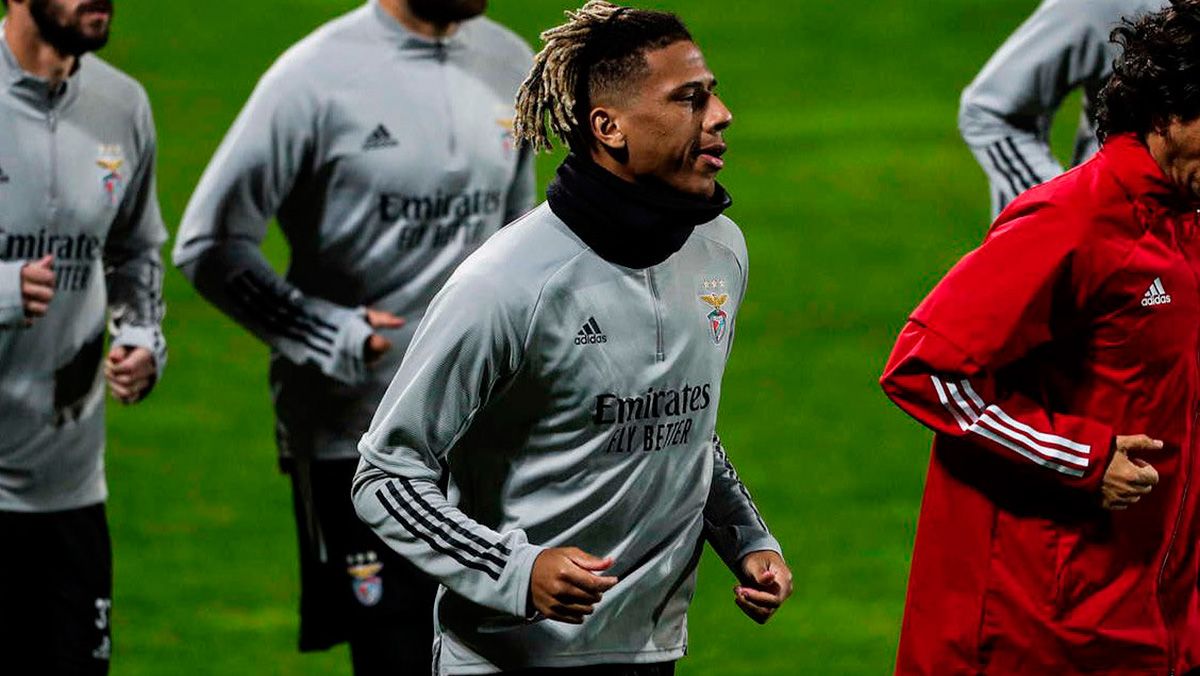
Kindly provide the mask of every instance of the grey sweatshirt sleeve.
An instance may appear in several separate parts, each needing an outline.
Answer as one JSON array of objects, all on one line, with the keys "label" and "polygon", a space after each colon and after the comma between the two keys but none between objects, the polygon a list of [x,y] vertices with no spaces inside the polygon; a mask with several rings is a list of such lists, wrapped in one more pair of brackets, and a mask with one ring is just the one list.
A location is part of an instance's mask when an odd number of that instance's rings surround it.
[{"label": "grey sweatshirt sleeve", "polygon": [[24,306],[21,288],[21,269],[28,261],[21,260],[17,261],[0,261],[0,330],[14,328],[21,325],[24,319]]},{"label": "grey sweatshirt sleeve", "polygon": [[278,64],[263,77],[211,161],[185,211],[173,257],[175,263],[203,296],[292,362],[313,364],[328,376],[350,384],[362,383],[370,374],[364,362],[364,343],[372,332],[362,308],[350,308],[307,295],[279,276],[269,265],[260,249],[269,222],[313,160],[320,110],[312,95],[303,88],[304,78],[288,73]]},{"label": "grey sweatshirt sleeve", "polygon": [[147,101],[139,113],[138,128],[145,144],[139,155],[140,160],[131,178],[105,243],[103,255],[110,319],[109,326],[113,345],[145,348],[153,354],[156,365],[156,378],[160,377],[167,361],[167,349],[161,326],[164,310],[161,248],[167,239],[156,191],[156,137],[150,108]]},{"label": "grey sweatshirt sleeve", "polygon": [[543,548],[530,544],[522,531],[497,532],[478,523],[450,504],[437,488],[441,462],[491,397],[519,368],[529,324],[527,312],[515,307],[511,296],[523,294],[483,278],[471,278],[456,274],[433,300],[370,427],[358,446],[363,457],[353,484],[353,500],[360,518],[396,551],[452,591],[476,603],[516,617],[526,617],[529,582],[533,563]]},{"label": "grey sweatshirt sleeve", "polygon": [[536,206],[537,197],[536,192],[535,153],[526,145],[521,146],[515,177],[508,191],[506,204],[505,225],[512,222]]},{"label": "grey sweatshirt sleeve", "polygon": [[959,126],[962,136],[986,174],[990,183],[994,216],[1021,192],[1061,173],[1063,168],[1051,153],[1048,137],[1051,119],[1067,93],[1088,82],[1101,80],[1108,70],[1106,45],[1109,31],[1122,14],[1123,3],[1110,0],[1047,0],[1006,40],[962,94],[959,113]]},{"label": "grey sweatshirt sleeve", "polygon": [[713,454],[713,478],[704,511],[704,532],[708,542],[731,570],[740,575],[740,560],[752,552],[768,550],[783,554],[778,541],[772,536],[753,501],[730,461],[719,438],[715,435],[712,442]]}]

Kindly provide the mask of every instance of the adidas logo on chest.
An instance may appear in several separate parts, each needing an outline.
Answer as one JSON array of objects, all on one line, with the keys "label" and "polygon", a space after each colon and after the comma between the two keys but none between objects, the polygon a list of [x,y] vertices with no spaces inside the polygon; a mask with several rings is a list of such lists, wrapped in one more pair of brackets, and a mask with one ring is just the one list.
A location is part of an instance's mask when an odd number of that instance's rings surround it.
[{"label": "adidas logo on chest", "polygon": [[367,137],[364,141],[362,148],[365,151],[381,149],[398,145],[399,143],[391,134],[384,124],[379,124]]},{"label": "adidas logo on chest", "polygon": [[1162,283],[1161,278],[1156,278],[1145,293],[1140,303],[1144,307],[1163,305],[1171,303],[1171,297],[1166,291]]},{"label": "adidas logo on chest", "polygon": [[589,319],[578,332],[574,340],[575,345],[579,345],[602,344],[607,342],[607,337],[604,333],[594,317],[590,317]]}]

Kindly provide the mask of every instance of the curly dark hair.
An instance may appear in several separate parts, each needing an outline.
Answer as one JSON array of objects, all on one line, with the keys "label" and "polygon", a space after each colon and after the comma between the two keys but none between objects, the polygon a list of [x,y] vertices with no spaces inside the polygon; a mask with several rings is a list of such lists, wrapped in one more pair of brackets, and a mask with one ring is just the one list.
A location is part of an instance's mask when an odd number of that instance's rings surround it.
[{"label": "curly dark hair", "polygon": [[1113,75],[1099,95],[1097,118],[1097,132],[1101,141],[1112,135],[1132,132],[1140,135],[1165,129],[1173,119],[1190,121],[1200,117],[1200,0],[1171,0],[1171,5],[1157,12],[1134,18],[1124,18],[1119,26],[1112,31],[1110,39],[1122,47],[1122,51],[1115,61]]}]

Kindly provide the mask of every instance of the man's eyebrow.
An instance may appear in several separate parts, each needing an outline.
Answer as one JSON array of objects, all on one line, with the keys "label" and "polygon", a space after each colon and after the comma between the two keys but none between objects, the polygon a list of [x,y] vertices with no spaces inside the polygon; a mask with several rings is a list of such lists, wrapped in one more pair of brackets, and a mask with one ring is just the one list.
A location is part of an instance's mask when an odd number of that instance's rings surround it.
[{"label": "man's eyebrow", "polygon": [[716,87],[718,82],[714,76],[709,78],[694,80],[684,83],[675,88],[674,92],[680,92],[686,89],[711,89]]}]

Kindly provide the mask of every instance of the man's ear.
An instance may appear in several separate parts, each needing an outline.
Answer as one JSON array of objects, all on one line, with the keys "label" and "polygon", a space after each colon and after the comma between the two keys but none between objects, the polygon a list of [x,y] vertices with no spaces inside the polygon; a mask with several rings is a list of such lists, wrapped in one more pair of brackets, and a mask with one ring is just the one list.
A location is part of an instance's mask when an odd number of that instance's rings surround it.
[{"label": "man's ear", "polygon": [[590,112],[588,120],[592,134],[601,145],[611,150],[624,150],[628,143],[625,135],[621,130],[619,117],[613,109],[597,107]]}]

